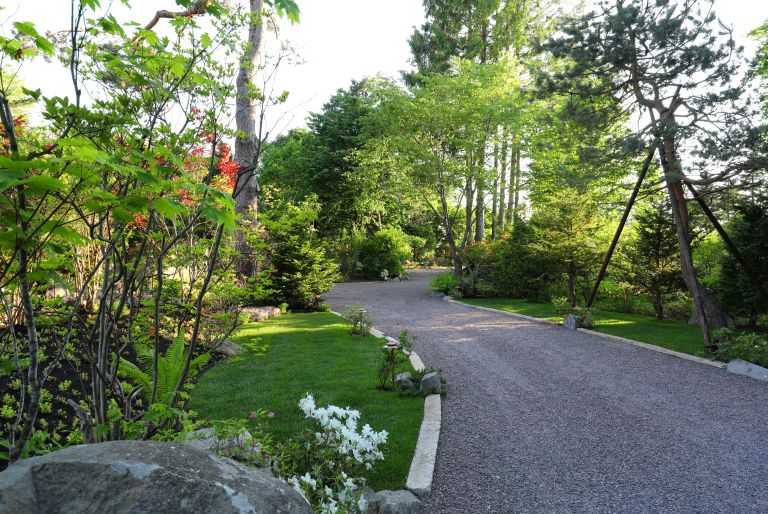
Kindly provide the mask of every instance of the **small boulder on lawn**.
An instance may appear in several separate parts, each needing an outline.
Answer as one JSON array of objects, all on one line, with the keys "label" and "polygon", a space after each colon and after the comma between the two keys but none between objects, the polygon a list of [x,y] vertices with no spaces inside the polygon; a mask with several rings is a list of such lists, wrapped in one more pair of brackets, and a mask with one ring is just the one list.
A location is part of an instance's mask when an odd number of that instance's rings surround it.
[{"label": "small boulder on lawn", "polygon": [[441,394],[441,378],[439,372],[431,372],[426,374],[425,374],[420,383],[420,393],[425,396],[431,394]]},{"label": "small boulder on lawn", "polygon": [[248,322],[260,322],[272,317],[279,317],[281,314],[279,307],[267,306],[261,307],[246,307],[242,309],[242,312],[248,316]]},{"label": "small boulder on lawn", "polygon": [[577,330],[580,326],[580,321],[579,317],[573,314],[568,314],[565,318],[563,322],[564,327],[570,330]]},{"label": "small boulder on lawn", "polygon": [[410,372],[404,372],[396,375],[394,379],[394,384],[402,390],[408,390],[413,388],[414,386],[412,379],[412,376]]}]

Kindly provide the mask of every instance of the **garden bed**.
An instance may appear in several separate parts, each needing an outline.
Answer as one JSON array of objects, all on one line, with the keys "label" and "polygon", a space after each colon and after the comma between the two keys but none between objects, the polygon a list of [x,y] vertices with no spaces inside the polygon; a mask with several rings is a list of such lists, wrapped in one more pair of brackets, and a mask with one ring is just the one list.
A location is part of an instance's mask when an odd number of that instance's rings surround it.
[{"label": "garden bed", "polygon": [[384,448],[385,460],[376,464],[366,478],[373,489],[398,489],[404,486],[415,448],[423,412],[423,398],[415,396],[402,396],[395,392],[378,390],[377,371],[383,340],[370,336],[364,337],[350,336],[348,327],[342,319],[330,313],[301,313],[246,325],[239,330],[233,341],[245,348],[245,352],[213,368],[202,375],[193,391],[190,406],[203,420],[244,419],[253,411],[261,409],[275,414],[267,422],[267,429],[277,441],[282,441],[312,426],[298,407],[298,401],[310,392],[319,404],[354,408],[361,412],[361,422],[370,424],[375,430],[386,430],[390,435]]}]

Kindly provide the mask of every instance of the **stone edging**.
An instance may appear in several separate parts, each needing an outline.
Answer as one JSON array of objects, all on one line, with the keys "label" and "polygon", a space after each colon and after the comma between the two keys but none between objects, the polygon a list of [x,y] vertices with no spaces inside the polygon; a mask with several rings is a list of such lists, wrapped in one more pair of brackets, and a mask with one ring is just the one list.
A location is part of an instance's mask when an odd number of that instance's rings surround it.
[{"label": "stone edging", "polygon": [[545,319],[537,318],[522,314],[486,307],[461,302],[451,298],[452,299],[444,299],[446,302],[463,306],[478,310],[481,310],[505,315],[545,324],[560,326],[560,323]]},{"label": "stone edging", "polygon": [[[441,394],[431,394],[426,397],[424,403],[424,413],[415,450],[406,483],[406,488],[417,496],[422,497],[430,492],[431,488],[441,427]],[[425,366],[416,352],[412,351],[409,355],[410,362],[416,371],[424,370]],[[375,337],[383,338],[389,341],[398,342],[397,340],[372,327],[369,333]],[[334,311],[329,312],[343,318],[344,316]]]},{"label": "stone edging", "polygon": [[[603,338],[609,339],[653,351],[677,357],[683,359],[703,364],[722,369],[727,367],[726,363],[711,360],[679,352],[662,347],[605,333],[583,328],[579,328],[577,330]],[[546,324],[561,326],[561,324],[550,320],[542,319],[492,308],[479,306],[465,303],[451,299],[445,301],[456,304],[475,309],[502,314],[515,317]]]}]

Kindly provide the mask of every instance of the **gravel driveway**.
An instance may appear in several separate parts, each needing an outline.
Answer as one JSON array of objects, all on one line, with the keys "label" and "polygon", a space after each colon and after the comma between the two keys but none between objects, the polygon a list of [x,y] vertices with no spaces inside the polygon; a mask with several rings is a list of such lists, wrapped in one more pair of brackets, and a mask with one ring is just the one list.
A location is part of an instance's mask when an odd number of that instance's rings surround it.
[{"label": "gravel driveway", "polygon": [[427,366],[443,368],[450,391],[443,401],[443,422],[432,492],[425,500],[424,513],[542,512],[768,512],[768,384],[701,364],[558,327],[451,304],[429,296],[429,271],[413,271],[407,282],[361,282],[338,284],[326,299],[337,311],[354,302],[373,310],[376,327],[394,337],[404,328],[417,336],[415,348]]}]

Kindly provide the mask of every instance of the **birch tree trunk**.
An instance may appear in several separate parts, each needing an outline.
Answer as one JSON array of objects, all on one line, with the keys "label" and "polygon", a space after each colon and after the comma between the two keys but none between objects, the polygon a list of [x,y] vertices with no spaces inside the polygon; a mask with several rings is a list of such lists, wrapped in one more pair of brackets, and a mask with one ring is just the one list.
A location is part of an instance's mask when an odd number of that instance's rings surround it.
[{"label": "birch tree trunk", "polygon": [[263,25],[262,20],[263,0],[250,0],[251,19],[248,32],[248,45],[241,59],[239,71],[236,82],[236,114],[235,118],[238,135],[235,140],[235,160],[247,171],[239,175],[235,189],[236,193],[236,204],[235,211],[238,216],[238,230],[236,234],[236,248],[240,255],[236,267],[240,279],[246,280],[254,275],[257,270],[252,248],[245,236],[249,228],[257,223],[259,188],[257,170],[261,141],[261,121],[258,110],[253,79],[258,68],[260,54],[263,43]]}]

